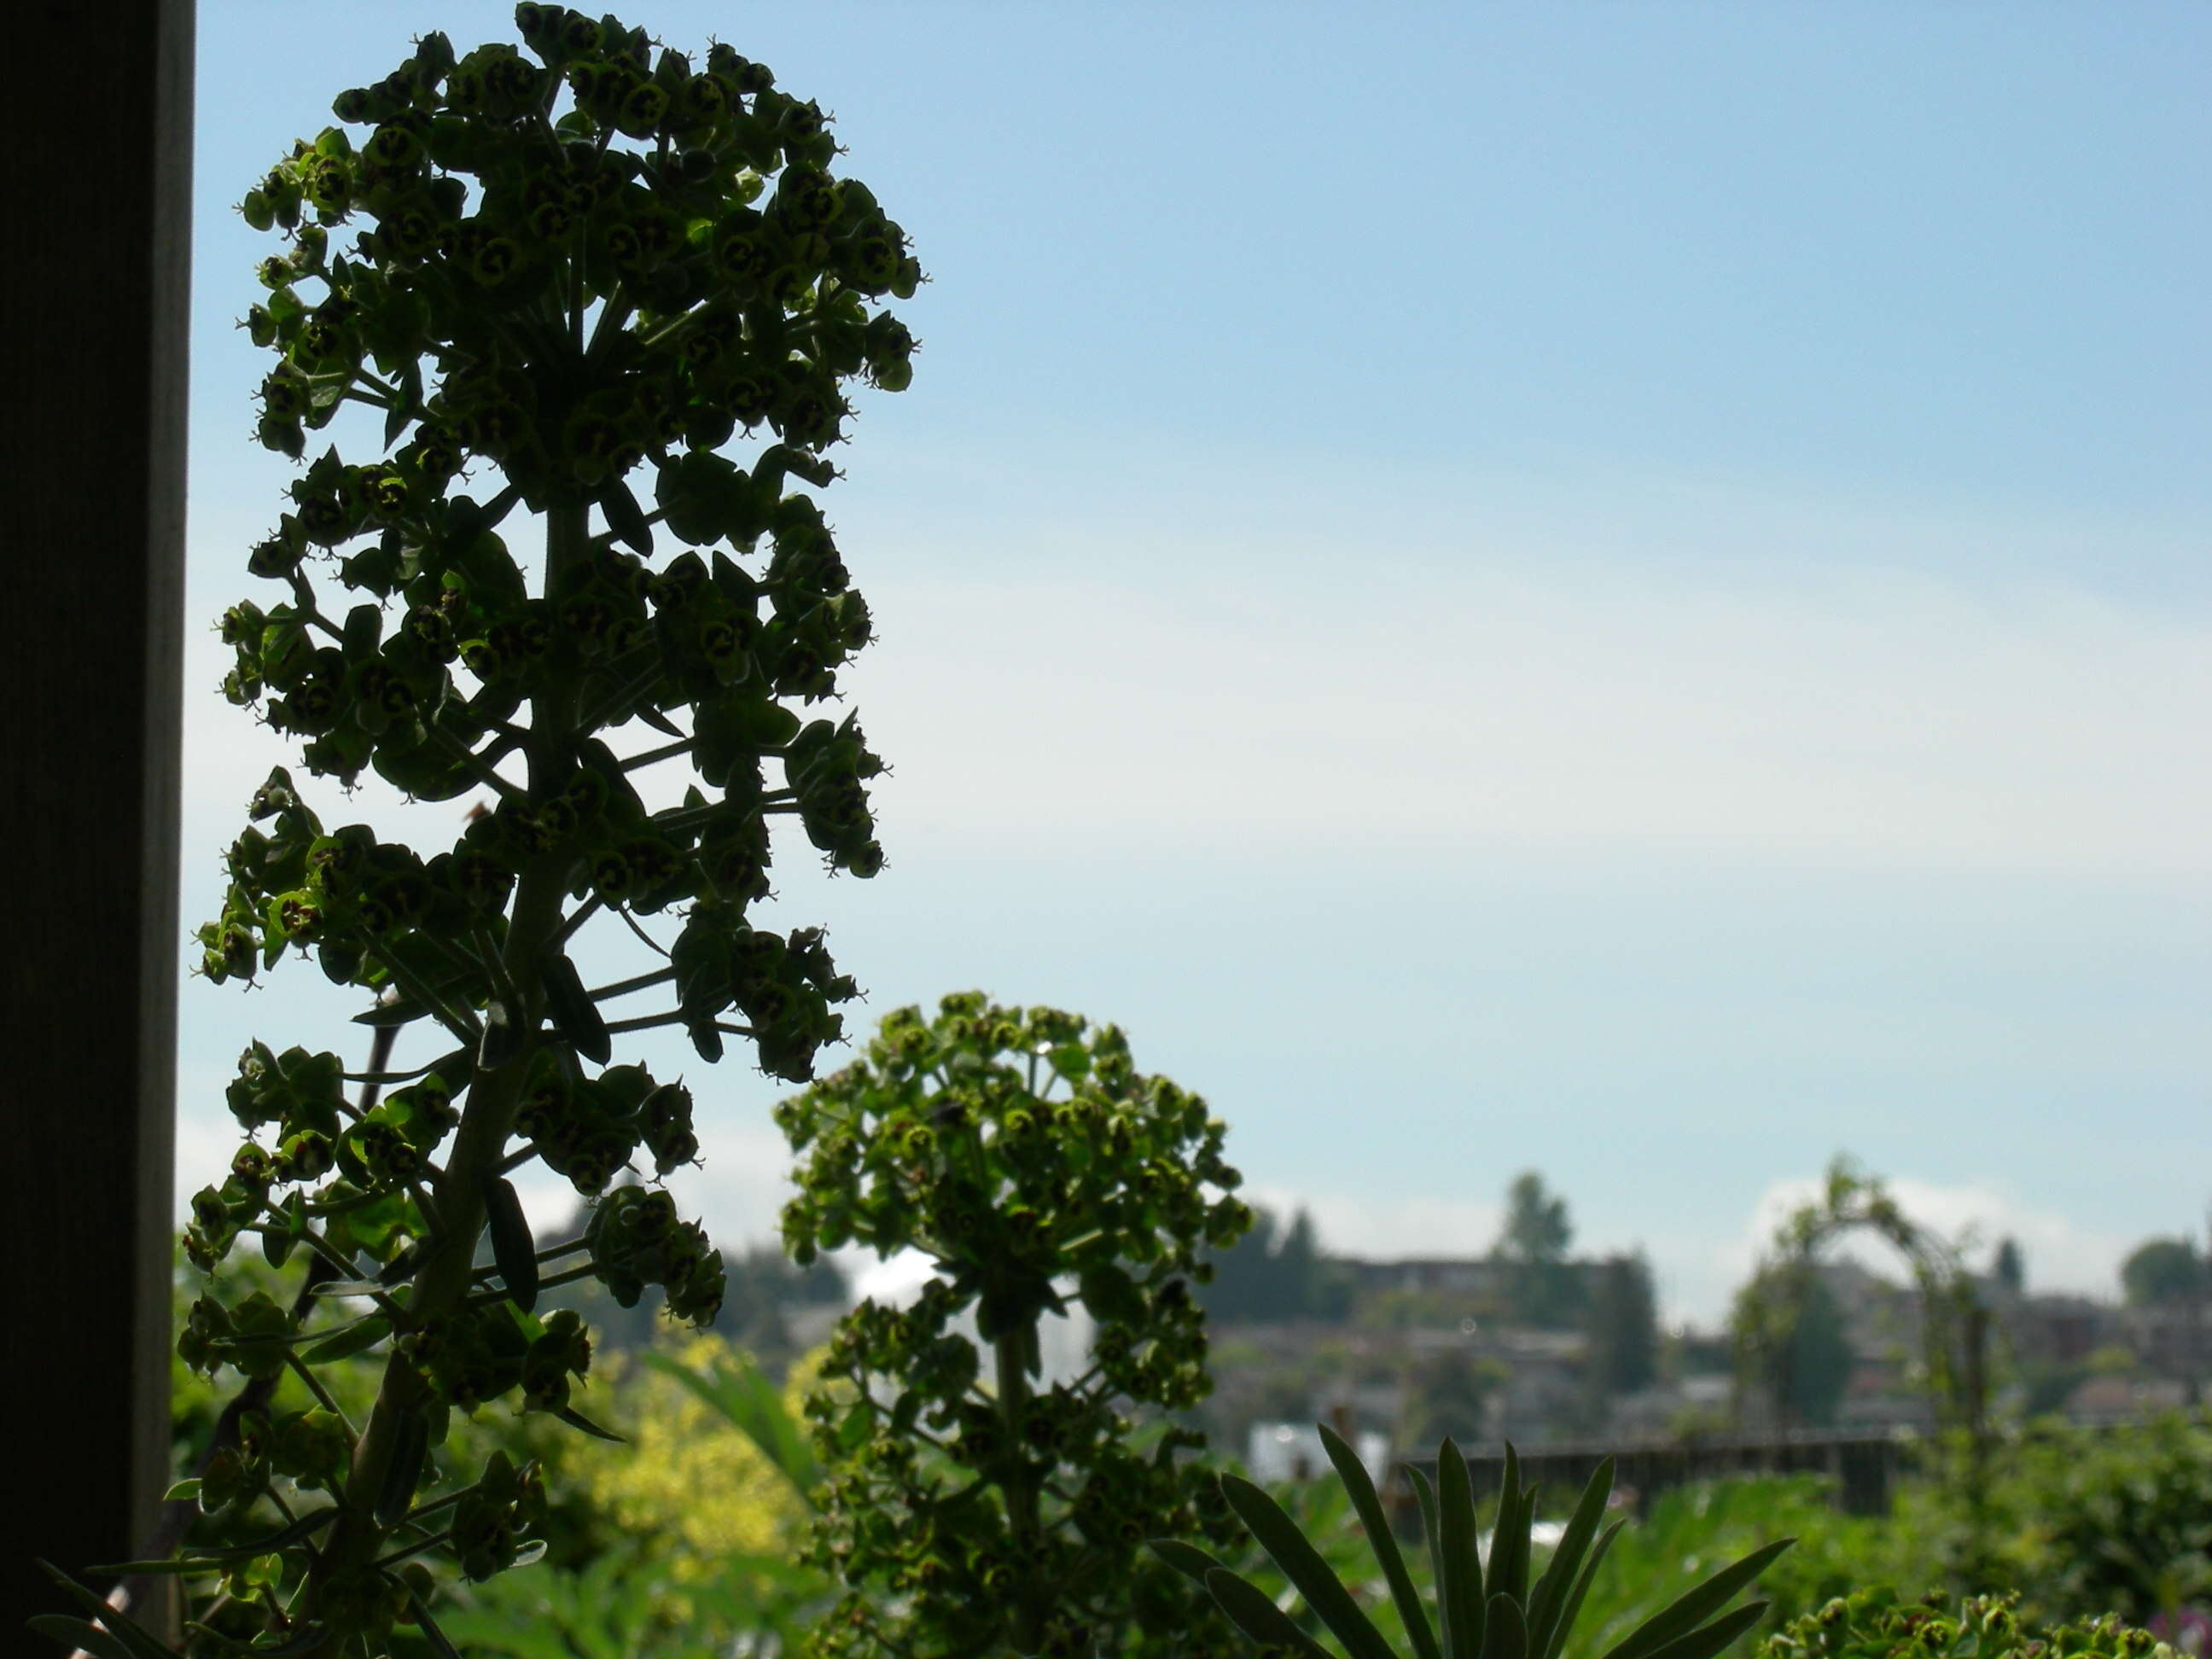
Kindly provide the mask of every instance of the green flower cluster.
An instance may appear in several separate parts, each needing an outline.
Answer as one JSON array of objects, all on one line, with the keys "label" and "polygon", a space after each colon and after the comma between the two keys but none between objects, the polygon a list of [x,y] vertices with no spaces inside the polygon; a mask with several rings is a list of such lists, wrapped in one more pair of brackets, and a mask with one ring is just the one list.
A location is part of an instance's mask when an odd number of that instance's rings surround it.
[{"label": "green flower cluster", "polygon": [[2148,1631],[2128,1626],[2113,1613],[2079,1625],[2038,1626],[2019,1614],[2017,1595],[1979,1595],[1957,1600],[1938,1590],[1915,1602],[1875,1587],[1834,1599],[1769,1636],[1759,1647],[1759,1659],[2179,1659],[2178,1651]]},{"label": "green flower cluster", "polygon": [[[515,11],[520,40],[460,53],[434,33],[390,76],[336,100],[337,125],[293,148],[240,204],[250,226],[283,236],[242,326],[276,359],[258,392],[259,442],[306,465],[248,569],[276,590],[225,612],[226,696],[299,744],[304,774],[351,787],[369,770],[418,801],[480,797],[450,847],[417,850],[358,823],[326,828],[290,769],[272,771],[228,854],[222,914],[198,930],[198,967],[213,981],[252,981],[295,955],[365,997],[380,1058],[354,1073],[333,1054],[252,1044],[228,1095],[246,1137],[225,1177],[194,1197],[186,1250],[210,1273],[244,1240],[310,1275],[292,1304],[210,1286],[185,1322],[184,1358],[264,1382],[374,1351],[385,1368],[376,1407],[356,1430],[328,1412],[257,1424],[198,1490],[235,1521],[290,1481],[328,1492],[315,1529],[272,1544],[225,1634],[289,1652],[374,1651],[394,1619],[428,1621],[421,1565],[444,1549],[473,1577],[521,1559],[543,1498],[533,1469],[499,1468],[428,1501],[451,1414],[504,1400],[604,1434],[573,1405],[592,1347],[574,1313],[538,1309],[541,1291],[595,1276],[626,1306],[657,1285],[678,1319],[711,1321],[723,1299],[722,1258],[653,1182],[699,1157],[691,1092],[614,1056],[626,1033],[678,1028],[710,1062],[738,1036],[773,1077],[804,1084],[857,990],[813,929],[767,932],[747,919],[769,890],[773,820],[786,817],[832,869],[869,877],[883,866],[867,787],[883,769],[854,717],[808,719],[870,637],[872,621],[817,501],[852,416],[848,382],[903,388],[915,342],[879,303],[921,281],[904,235],[861,183],[840,178],[823,114],[726,46],[696,61],[616,21],[527,3]],[[507,1175],[536,1158],[597,1202],[583,1237],[540,1249]],[[612,918],[659,957],[649,972],[587,988],[568,951],[586,922]],[[349,410],[381,418],[374,459],[307,450]],[[603,1006],[659,987],[673,1007],[616,1018]],[[427,1030],[440,1051],[391,1071],[392,1042]],[[672,764],[692,774],[655,793],[639,776]]]},{"label": "green flower cluster", "polygon": [[[241,204],[250,224],[291,232],[293,248],[260,267],[267,295],[246,325],[283,357],[263,387],[262,442],[296,458],[367,362],[377,365],[390,421],[416,434],[379,476],[401,507],[439,495],[467,451],[496,460],[535,508],[613,494],[625,470],[676,445],[712,451],[739,428],[765,424],[800,450],[837,442],[850,413],[839,384],[854,374],[895,391],[910,380],[911,335],[867,302],[913,295],[921,277],[904,237],[864,185],[830,175],[836,149],[819,107],[778,90],[766,69],[718,46],[701,66],[610,19],[596,22],[555,6],[518,8],[524,48],[488,44],[458,60],[442,35],[430,34],[394,74],[336,100],[340,120],[373,129],[358,149],[341,127],[298,145]],[[616,307],[580,352],[572,333],[580,296]],[[360,214],[374,221],[349,258],[331,249],[329,231]],[[446,381],[427,396],[418,364],[434,355]]]},{"label": "green flower cluster", "polygon": [[[1208,1392],[1203,1319],[1189,1289],[1211,1275],[1199,1252],[1233,1243],[1252,1220],[1221,1156],[1224,1128],[1198,1097],[1136,1071],[1122,1033],[1049,1008],[1006,1008],[971,994],[945,998],[933,1020],[908,1007],[887,1016],[863,1059],[781,1104],[776,1117],[804,1161],[783,1222],[786,1243],[799,1261],[846,1245],[927,1253],[939,1274],[905,1310],[864,1303],[837,1329],[823,1373],[848,1387],[810,1400],[817,1449],[830,1472],[813,1554],[851,1588],[813,1644],[822,1656],[895,1650],[930,1656],[996,1651],[1085,1656],[1110,1635],[1115,1651],[1162,1656],[1205,1651],[1224,1633],[1206,1600],[1140,1547],[1165,1527],[1215,1533],[1228,1522],[1216,1490],[1186,1457],[1205,1437],[1159,1422]],[[1089,1367],[1076,1378],[1042,1383],[1041,1320],[1080,1304],[1097,1325]],[[990,1362],[958,1323],[970,1313]]]}]

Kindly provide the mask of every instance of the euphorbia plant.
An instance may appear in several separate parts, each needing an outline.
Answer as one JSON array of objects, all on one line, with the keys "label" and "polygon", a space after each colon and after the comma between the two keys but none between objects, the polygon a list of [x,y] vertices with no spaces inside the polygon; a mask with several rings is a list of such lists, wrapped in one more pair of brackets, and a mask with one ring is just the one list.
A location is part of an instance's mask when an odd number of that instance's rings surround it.
[{"label": "euphorbia plant", "polygon": [[[784,1219],[786,1242],[801,1261],[843,1245],[922,1252],[936,1270],[917,1302],[902,1310],[864,1301],[838,1328],[823,1374],[847,1386],[809,1399],[826,1480],[815,1551],[852,1589],[812,1641],[819,1656],[901,1653],[921,1659],[1002,1654],[1165,1656],[1214,1653],[1226,1633],[1204,1598],[1141,1550],[1152,1533],[1228,1522],[1209,1480],[1187,1457],[1205,1438],[1161,1417],[1196,1404],[1209,1389],[1202,1316],[1189,1287],[1210,1274],[1199,1251],[1233,1244],[1252,1221],[1221,1153],[1224,1129],[1200,1097],[1135,1069],[1122,1033],[1047,1007],[1007,1008],[967,993],[945,998],[933,1020],[908,1007],[889,1014],[863,1057],[778,1108],[779,1121],[805,1159]],[[1089,1364],[1079,1376],[1047,1381],[1042,1369],[1041,1322],[1080,1303],[1096,1325]],[[1149,1413],[1156,1431],[1145,1445],[1135,1420]]]},{"label": "euphorbia plant", "polygon": [[[854,720],[805,719],[869,635],[869,617],[809,487],[827,486],[854,376],[895,391],[908,380],[908,332],[877,303],[920,280],[902,234],[861,184],[836,178],[823,115],[725,45],[696,62],[609,18],[521,4],[520,41],[456,53],[433,33],[390,76],[336,100],[339,124],[297,145],[244,200],[250,224],[283,234],[245,325],[278,360],[261,387],[260,441],[291,457],[349,408],[381,416],[381,444],[314,457],[248,568],[277,591],[225,614],[229,698],[299,740],[306,772],[347,788],[368,769],[422,801],[480,793],[484,805],[450,848],[419,849],[320,816],[335,790],[272,773],[231,850],[225,913],[199,932],[210,979],[249,981],[295,953],[372,1002],[366,1021],[431,1039],[408,1069],[348,1073],[337,1054],[254,1043],[228,1097],[247,1136],[225,1179],[195,1197],[187,1251],[216,1280],[191,1310],[182,1347],[195,1365],[301,1377],[323,1408],[254,1419],[196,1488],[208,1511],[269,1516],[265,1539],[169,1570],[220,1575],[285,1652],[376,1654],[394,1618],[427,1620],[422,1558],[448,1554],[472,1577],[514,1562],[544,1497],[532,1470],[504,1462],[426,1502],[450,1414],[506,1402],[596,1429],[571,1403],[591,1351],[576,1316],[540,1302],[560,1281],[596,1274],[626,1304],[659,1285],[675,1316],[709,1320],[720,1299],[720,1260],[657,1187],[610,1185],[626,1166],[658,1177],[696,1157],[690,1091],[615,1056],[625,1035],[674,1025],[712,1062],[738,1036],[775,1077],[805,1082],[854,991],[812,929],[784,935],[750,926],[747,907],[767,891],[771,819],[792,817],[832,866],[865,878],[881,866],[865,785],[879,769]],[[307,1322],[311,1299],[226,1298],[220,1264],[246,1238],[353,1302],[348,1323]],[[537,1250],[508,1176],[535,1158],[599,1200],[583,1238]],[[658,966],[590,988],[570,954],[586,924],[649,945]],[[383,1366],[374,1411],[349,1423],[314,1372],[374,1352]],[[680,765],[694,781],[649,806],[640,774]],[[641,993],[673,1006],[611,1018],[602,1005]]]}]

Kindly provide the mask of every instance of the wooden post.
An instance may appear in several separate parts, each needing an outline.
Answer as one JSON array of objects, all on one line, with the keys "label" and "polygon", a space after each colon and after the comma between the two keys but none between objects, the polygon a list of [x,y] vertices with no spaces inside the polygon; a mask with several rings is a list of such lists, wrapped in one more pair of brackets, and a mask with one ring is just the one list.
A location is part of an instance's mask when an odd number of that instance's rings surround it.
[{"label": "wooden post", "polygon": [[184,946],[176,897],[193,23],[191,0],[41,0],[17,13],[22,51],[9,90],[10,162],[0,173],[9,254],[0,325],[0,546],[5,552],[6,651],[0,653],[0,708],[7,720],[0,814],[7,940],[0,967],[7,1063],[0,1071],[0,1420],[8,1504],[0,1506],[0,1651],[36,1651],[24,1620],[68,1605],[32,1565],[40,1556],[72,1569],[129,1556],[149,1528],[167,1469],[174,994]]}]

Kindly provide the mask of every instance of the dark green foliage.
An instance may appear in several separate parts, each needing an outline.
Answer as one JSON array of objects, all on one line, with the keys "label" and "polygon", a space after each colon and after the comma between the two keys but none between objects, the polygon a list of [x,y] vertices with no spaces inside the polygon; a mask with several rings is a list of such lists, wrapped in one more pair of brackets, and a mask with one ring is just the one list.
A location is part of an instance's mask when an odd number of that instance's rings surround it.
[{"label": "dark green foliage", "polygon": [[1565,1198],[1549,1191],[1540,1175],[1530,1170],[1517,1176],[1508,1188],[1506,1215],[1492,1255],[1510,1267],[1509,1296],[1512,1316],[1522,1322],[1538,1326],[1571,1327],[1581,1322],[1586,1293],[1583,1278],[1567,1260],[1574,1232]]},{"label": "dark green foliage", "polygon": [[2206,1274],[2203,1262],[2192,1242],[2180,1237],[2147,1240],[2127,1257],[2121,1268],[2121,1280],[2129,1304],[2138,1306],[2181,1303],[2202,1295]]},{"label": "dark green foliage", "polygon": [[[804,1158],[785,1238],[799,1261],[845,1245],[926,1253],[938,1273],[906,1310],[863,1303],[838,1328],[823,1375],[845,1385],[809,1401],[827,1474],[815,1553],[852,1590],[812,1640],[821,1656],[1021,1654],[1192,1656],[1216,1651],[1220,1632],[1204,1599],[1139,1549],[1156,1533],[1197,1530],[1220,1510],[1186,1453],[1203,1448],[1204,1435],[1164,1420],[1207,1393],[1203,1321],[1191,1292],[1203,1244],[1229,1245],[1250,1222],[1221,1153],[1224,1128],[1196,1096],[1135,1070],[1121,1031],[1047,1008],[1002,1008],[975,993],[945,999],[934,1020],[909,1007],[888,1015],[864,1058],[778,1108],[778,1120]],[[1040,1324],[1077,1303],[1096,1321],[1091,1366],[1078,1378],[1042,1381]],[[980,1343],[955,1325],[971,1315]]]},{"label": "dark green foliage", "polygon": [[2026,1267],[2024,1255],[2017,1240],[2008,1235],[2000,1241],[1993,1259],[1991,1276],[1999,1288],[2014,1298],[2026,1293]]},{"label": "dark green foliage", "polygon": [[[1854,1357],[1840,1309],[1814,1262],[1802,1260],[1786,1260],[1765,1265],[1738,1294],[1734,1326],[1759,1370],[1759,1382],[1790,1426],[1820,1426],[1832,1423],[1849,1383]],[[1753,1328],[1774,1334],[1751,1337]],[[1754,1328],[1755,1316],[1767,1322]]]},{"label": "dark green foliage", "polygon": [[2042,1626],[2021,1615],[2016,1595],[1982,1595],[1958,1601],[1940,1593],[1910,1601],[1887,1589],[1871,1588],[1832,1600],[1767,1638],[1758,1649],[1758,1659],[2179,1659],[2175,1650],[2159,1642],[2154,1635],[2109,1614],[2077,1623]]},{"label": "dark green foliage", "polygon": [[1590,1343],[1587,1364],[1592,1389],[1601,1395],[1630,1393],[1649,1387],[1656,1376],[1659,1335],[1656,1297],[1649,1261],[1640,1255],[1609,1257],[1599,1264],[1593,1278],[1584,1322]]},{"label": "dark green foliage", "polygon": [[1233,1247],[1204,1254],[1213,1270],[1213,1279],[1198,1294],[1210,1320],[1217,1324],[1339,1320],[1350,1310],[1352,1288],[1343,1265],[1326,1256],[1309,1212],[1300,1208],[1285,1229],[1272,1211],[1256,1208],[1252,1230]]},{"label": "dark green foliage", "polygon": [[2212,1596],[2212,1430],[2175,1416],[2100,1433],[2054,1427],[2032,1432],[2006,1453],[1990,1500],[2000,1542],[1975,1589],[2018,1587],[2027,1592],[2042,1615],[2053,1618],[2112,1611],[2137,1625]]}]

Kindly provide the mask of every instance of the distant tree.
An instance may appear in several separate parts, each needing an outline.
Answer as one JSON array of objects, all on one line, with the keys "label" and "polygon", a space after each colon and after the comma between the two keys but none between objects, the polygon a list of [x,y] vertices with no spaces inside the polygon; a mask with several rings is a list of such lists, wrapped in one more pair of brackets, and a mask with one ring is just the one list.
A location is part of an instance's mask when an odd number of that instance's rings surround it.
[{"label": "distant tree", "polygon": [[2205,1277],[2205,1266],[2192,1243],[2181,1237],[2148,1240],[2132,1253],[2122,1265],[2121,1278],[2128,1304],[2136,1306],[2185,1302],[2200,1295]]},{"label": "distant tree", "polygon": [[1589,1340],[1588,1370],[1594,1391],[1607,1396],[1635,1392],[1650,1385],[1658,1373],[1659,1334],[1652,1276],[1648,1261],[1639,1253],[1607,1258],[1597,1267],[1585,1322]]},{"label": "distant tree", "polygon": [[1565,1259],[1574,1232],[1565,1199],[1549,1192],[1540,1175],[1531,1170],[1516,1176],[1508,1190],[1506,1216],[1492,1255],[1512,1267],[1510,1292],[1516,1316],[1525,1322],[1553,1327],[1574,1325],[1581,1310],[1583,1279]]},{"label": "distant tree", "polygon": [[1855,1360],[1842,1310],[1824,1280],[1815,1274],[1808,1285],[1791,1342],[1790,1381],[1786,1401],[1796,1420],[1814,1426],[1832,1425],[1848,1387]]},{"label": "distant tree", "polygon": [[1737,1293],[1731,1324],[1741,1376],[1755,1384],[1790,1425],[1819,1425],[1833,1423],[1856,1361],[1841,1309],[1814,1263],[1784,1259],[1766,1264]]},{"label": "distant tree", "polygon": [[1341,1318],[1348,1310],[1352,1288],[1348,1271],[1327,1258],[1310,1215],[1302,1208],[1294,1213],[1287,1228],[1273,1212],[1260,1209],[1252,1229],[1240,1243],[1226,1250],[1205,1254],[1213,1267],[1214,1281],[1200,1293],[1208,1318],[1219,1324]]},{"label": "distant tree", "polygon": [[1564,1261],[1574,1232],[1564,1198],[1550,1194],[1540,1173],[1529,1170],[1517,1176],[1508,1188],[1506,1217],[1494,1253],[1506,1260],[1528,1263],[1550,1263]]},{"label": "distant tree", "polygon": [[1992,1272],[1998,1286],[2016,1298],[2025,1293],[2025,1268],[2023,1255],[2016,1238],[2008,1236],[2000,1241],[1995,1256]]},{"label": "distant tree", "polygon": [[1279,1224],[1277,1216],[1267,1208],[1255,1206],[1254,1224],[1243,1238],[1226,1250],[1208,1249],[1202,1258],[1212,1266],[1213,1279],[1197,1293],[1210,1321],[1217,1324],[1251,1323],[1269,1320],[1273,1248],[1277,1240]]},{"label": "distant tree", "polygon": [[1273,1256],[1283,1317],[1292,1319],[1312,1317],[1317,1313],[1322,1264],[1316,1228],[1308,1211],[1299,1208]]}]

